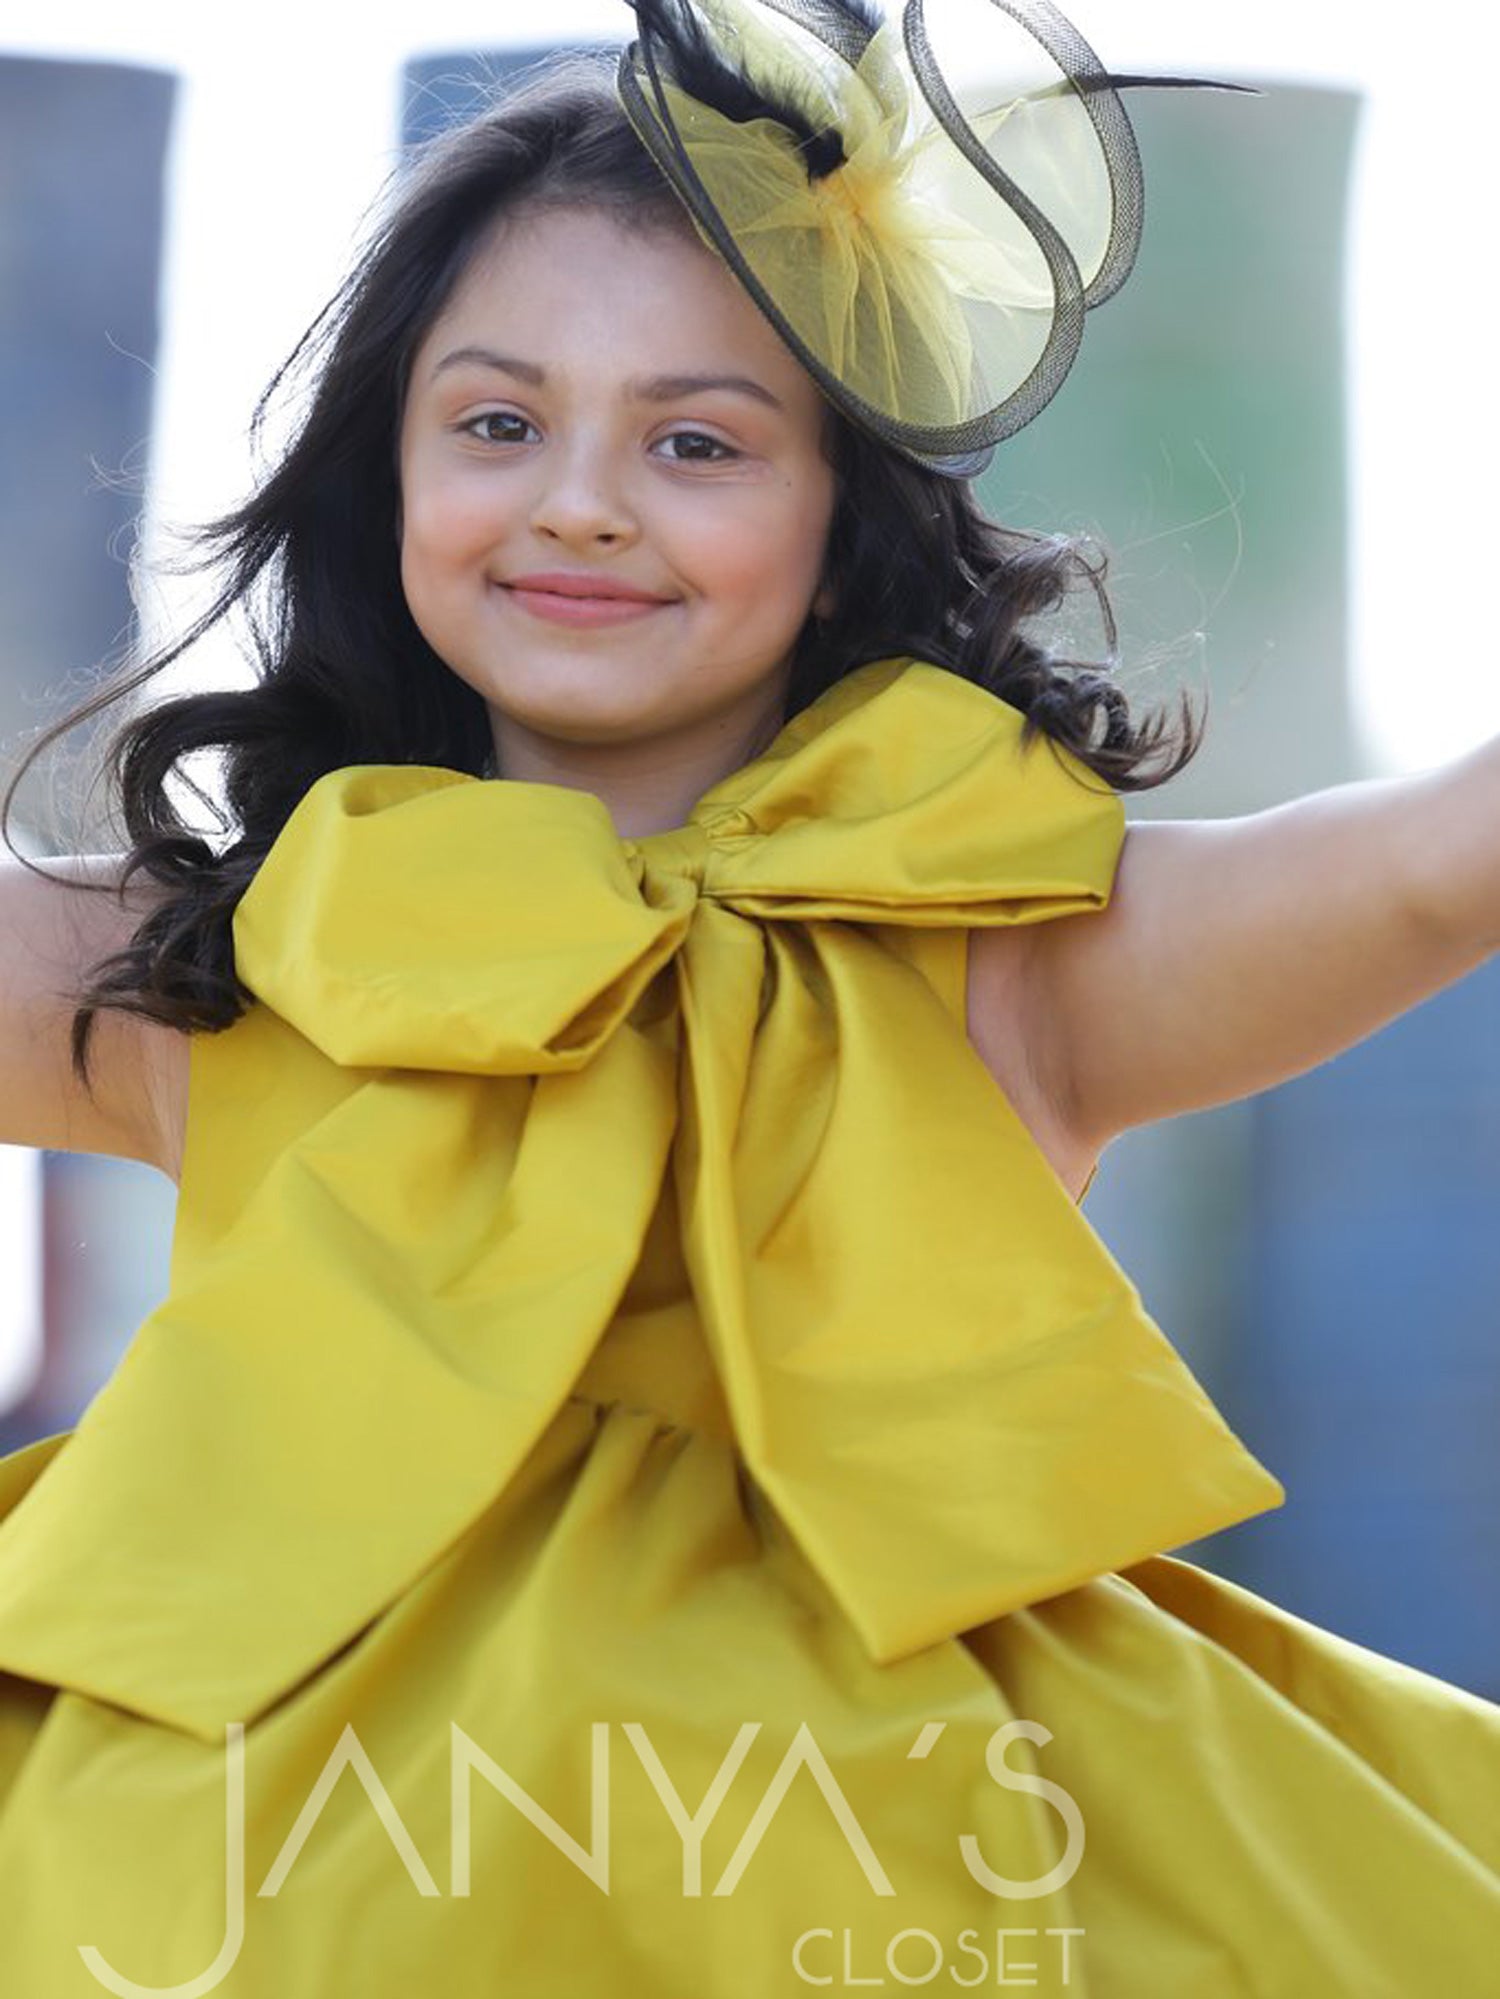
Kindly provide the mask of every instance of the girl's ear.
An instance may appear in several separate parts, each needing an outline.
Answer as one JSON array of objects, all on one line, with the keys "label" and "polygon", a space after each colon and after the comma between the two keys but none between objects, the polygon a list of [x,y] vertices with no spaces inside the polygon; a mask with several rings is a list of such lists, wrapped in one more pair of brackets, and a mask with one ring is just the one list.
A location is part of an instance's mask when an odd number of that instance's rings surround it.
[{"label": "girl's ear", "polygon": [[821,622],[825,622],[832,618],[836,603],[836,593],[833,584],[825,581],[814,598],[811,608],[814,617]]}]

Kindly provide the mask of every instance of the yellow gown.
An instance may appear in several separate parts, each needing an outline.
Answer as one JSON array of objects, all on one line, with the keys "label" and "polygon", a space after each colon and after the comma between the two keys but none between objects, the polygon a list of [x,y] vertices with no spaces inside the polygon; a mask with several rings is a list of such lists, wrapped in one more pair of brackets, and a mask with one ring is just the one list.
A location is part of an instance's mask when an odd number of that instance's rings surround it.
[{"label": "yellow gown", "polygon": [[1317,1628],[1165,1551],[1282,1503],[1286,1493],[1227,1427],[1041,1155],[964,1035],[964,954],[971,927],[1084,915],[1107,904],[1124,829],[1121,800],[992,695],[930,664],[898,658],[851,673],[665,833],[623,840],[591,793],[407,764],[334,770],[300,801],[235,914],[236,964],[257,1001],[228,1031],[197,1036],[169,1292],[75,1427],[0,1460],[0,1991],[9,1999],[164,1991],[238,1999],[732,1999],[922,1985],[1138,1999],[1478,1999],[1500,1979],[1500,1708]]}]

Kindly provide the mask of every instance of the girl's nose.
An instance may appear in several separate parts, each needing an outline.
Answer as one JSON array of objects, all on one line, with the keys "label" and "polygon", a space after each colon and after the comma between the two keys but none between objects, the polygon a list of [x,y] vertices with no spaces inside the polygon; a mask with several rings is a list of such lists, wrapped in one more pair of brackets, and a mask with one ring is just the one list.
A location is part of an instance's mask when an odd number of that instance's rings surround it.
[{"label": "girl's nose", "polygon": [[530,519],[533,531],[571,546],[618,545],[629,543],[639,533],[634,511],[625,491],[621,468],[610,451],[581,439],[571,446],[553,445],[539,460],[538,482]]}]

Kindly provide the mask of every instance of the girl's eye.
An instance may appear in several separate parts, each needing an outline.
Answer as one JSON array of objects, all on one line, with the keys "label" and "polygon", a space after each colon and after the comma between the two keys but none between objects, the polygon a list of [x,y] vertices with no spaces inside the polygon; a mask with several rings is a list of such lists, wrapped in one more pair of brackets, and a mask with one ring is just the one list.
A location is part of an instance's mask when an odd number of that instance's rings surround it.
[{"label": "girl's eye", "polygon": [[532,428],[526,419],[513,412],[503,411],[489,411],[472,418],[459,427],[466,433],[477,436],[482,442],[497,443],[514,443],[524,441],[514,430],[502,431],[501,426],[516,426],[522,431]]},{"label": "girl's eye", "polygon": [[[494,444],[519,444],[528,441],[525,433],[534,432],[534,426],[516,412],[498,410],[483,412],[459,425],[462,431],[482,442]],[[671,434],[661,442],[671,448],[666,455],[676,463],[713,463],[733,459],[741,454],[708,433],[683,431]]]},{"label": "girl's eye", "polygon": [[705,433],[685,431],[670,434],[662,443],[671,446],[686,446],[686,450],[670,452],[669,456],[678,462],[713,462],[735,458],[740,454],[719,440]]}]

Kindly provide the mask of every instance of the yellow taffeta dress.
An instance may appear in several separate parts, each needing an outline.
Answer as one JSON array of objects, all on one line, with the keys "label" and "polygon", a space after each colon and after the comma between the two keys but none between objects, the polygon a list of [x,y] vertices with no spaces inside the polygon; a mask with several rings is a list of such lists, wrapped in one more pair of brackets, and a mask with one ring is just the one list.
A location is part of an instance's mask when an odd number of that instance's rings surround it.
[{"label": "yellow taffeta dress", "polygon": [[1287,1497],[1222,1420],[1035,1146],[964,1034],[967,931],[1098,911],[1108,901],[1125,825],[1120,800],[994,696],[924,661],[881,660],[850,674],[665,833],[622,839],[592,793],[423,766],[363,765],[328,773],[300,801],[235,914],[236,961],[257,1002],[225,1032],[197,1036],[170,1290],[76,1426],[0,1461],[0,1990],[5,1999],[93,1999],[101,1992],[262,1999],[780,1999],[817,1991],[1023,1989],[1084,1999],[1470,1999],[1500,1991],[1500,1707],[1325,1632],[1169,1553]]}]

